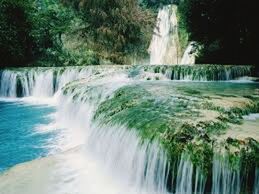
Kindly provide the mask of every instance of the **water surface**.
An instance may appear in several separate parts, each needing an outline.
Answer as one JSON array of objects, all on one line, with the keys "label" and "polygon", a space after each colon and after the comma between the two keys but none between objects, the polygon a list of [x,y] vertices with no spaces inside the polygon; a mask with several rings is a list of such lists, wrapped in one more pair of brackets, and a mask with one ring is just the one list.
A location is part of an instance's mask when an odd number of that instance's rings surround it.
[{"label": "water surface", "polygon": [[0,172],[15,165],[21,163],[33,160],[34,159],[48,155],[49,151],[47,147],[48,142],[54,134],[53,132],[49,132],[39,131],[38,129],[40,125],[45,125],[50,123],[51,119],[49,115],[54,112],[54,108],[49,106],[37,105],[31,105],[20,102],[10,102],[0,101],[0,163]]}]

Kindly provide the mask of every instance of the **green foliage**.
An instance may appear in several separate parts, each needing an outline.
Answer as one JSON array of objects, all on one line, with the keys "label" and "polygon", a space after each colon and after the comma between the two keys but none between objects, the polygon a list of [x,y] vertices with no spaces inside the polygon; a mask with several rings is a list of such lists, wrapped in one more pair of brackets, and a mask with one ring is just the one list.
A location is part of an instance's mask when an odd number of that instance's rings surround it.
[{"label": "green foliage", "polygon": [[242,64],[253,64],[258,63],[259,46],[258,45],[259,40],[257,35],[259,31],[256,25],[258,22],[258,18],[256,8],[256,1],[248,2],[241,0],[228,0],[230,1],[222,0],[181,0],[180,2],[179,9],[181,21],[184,27],[190,35],[190,39],[197,41],[204,45],[197,62],[203,63]]},{"label": "green foliage", "polygon": [[95,53],[88,48],[70,49],[64,48],[64,43],[62,37],[64,34],[75,33],[74,21],[77,17],[72,9],[65,7],[57,0],[44,0],[40,1],[30,0],[17,1],[13,0],[1,0],[0,9],[0,42],[1,66],[22,66],[26,65],[49,66],[79,65],[98,64],[99,60]]},{"label": "green foliage", "polygon": [[40,61],[39,59],[36,63],[32,63],[28,65],[35,66],[75,66],[94,65],[98,65],[99,63],[99,59],[93,51],[89,50],[83,50],[72,51],[67,49],[61,48],[60,49],[54,48],[49,48],[44,51],[44,56]]},{"label": "green foliage", "polygon": [[[142,56],[147,54],[147,48],[151,38],[154,21],[154,15],[150,11],[141,9],[136,0],[104,0],[100,1],[92,0],[86,1],[76,1],[81,11],[85,23],[85,27],[82,31],[84,36],[88,41],[90,47],[97,51],[102,58],[109,60],[115,63],[127,63],[130,57],[135,55]],[[75,6],[75,1],[67,0],[66,2]]]},{"label": "green foliage", "polygon": [[[129,62],[134,58],[139,58],[148,55],[147,51],[148,45],[151,39],[153,26],[155,19],[153,12],[147,9],[142,9],[136,0],[127,0],[123,1],[119,0],[114,1],[110,0],[99,1],[91,0],[87,1],[79,0],[24,0],[20,1],[10,0],[1,0],[0,11],[0,22],[1,26],[0,33],[1,65],[5,66],[10,65],[15,66],[19,65],[34,64],[41,65],[45,64],[68,65],[76,65],[99,64],[101,59],[107,61],[120,64]],[[67,37],[77,37],[83,44],[78,43],[76,47],[67,48],[63,35]]]},{"label": "green foliage", "polygon": [[31,16],[32,20],[33,28],[31,34],[36,41],[37,46],[40,50],[41,51],[45,51],[45,49],[52,48],[58,48],[62,47],[62,43],[61,36],[64,32],[68,31],[70,26],[71,20],[73,20],[74,16],[71,10],[67,9],[56,2],[52,2],[54,3],[47,3],[38,7],[33,13]]}]

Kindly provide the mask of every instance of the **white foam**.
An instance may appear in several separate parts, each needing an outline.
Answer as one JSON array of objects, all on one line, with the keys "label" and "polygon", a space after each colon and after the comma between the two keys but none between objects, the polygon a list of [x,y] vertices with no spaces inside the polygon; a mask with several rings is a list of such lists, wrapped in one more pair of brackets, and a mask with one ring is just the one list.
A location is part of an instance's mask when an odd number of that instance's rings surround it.
[{"label": "white foam", "polygon": [[150,54],[150,64],[152,65],[173,64],[177,64],[178,62],[179,41],[178,32],[177,28],[178,24],[176,13],[176,7],[171,5],[169,5],[161,8],[158,13],[157,19],[157,23],[155,27],[151,43],[150,44],[149,50]]},{"label": "white foam", "polygon": [[259,119],[259,113],[253,113],[255,114],[250,114],[246,116],[244,116],[242,117],[246,120],[254,121],[258,119]]}]

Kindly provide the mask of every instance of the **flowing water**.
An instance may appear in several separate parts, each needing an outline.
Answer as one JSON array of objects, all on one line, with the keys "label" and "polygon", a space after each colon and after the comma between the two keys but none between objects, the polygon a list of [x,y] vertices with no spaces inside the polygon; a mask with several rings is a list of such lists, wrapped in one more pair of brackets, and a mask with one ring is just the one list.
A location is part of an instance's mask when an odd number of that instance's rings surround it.
[{"label": "flowing water", "polygon": [[[86,193],[93,194],[165,194],[172,192],[179,194],[200,194],[205,192],[206,179],[198,168],[194,168],[189,156],[185,154],[174,164],[168,161],[167,157],[157,140],[149,141],[140,139],[137,131],[126,127],[122,125],[104,124],[98,120],[93,119],[96,110],[101,103],[112,97],[117,89],[138,82],[146,82],[145,72],[138,68],[134,68],[115,66],[101,67],[69,68],[44,68],[9,70],[3,70],[0,74],[0,110],[1,116],[0,121],[0,138],[1,142],[0,149],[1,153],[0,168],[3,172],[0,175],[0,194],[14,194],[18,193],[27,194],[66,194],[71,193],[82,194]],[[216,155],[213,164],[213,183],[210,192],[214,194],[223,193],[239,193],[239,185],[240,177],[238,171],[231,171],[226,160],[217,160]],[[258,192],[258,170],[257,168],[254,186],[254,193]],[[175,168],[176,180],[172,179],[169,170]],[[169,189],[168,184],[176,185]],[[171,74],[167,80],[171,80]],[[226,188],[227,184],[232,186]]]},{"label": "flowing water", "polygon": [[168,5],[160,9],[157,18],[157,22],[149,49],[150,55],[150,64],[160,65],[165,64],[179,64],[178,60],[180,60],[179,48],[178,25],[176,14],[176,6]]},{"label": "flowing water", "polygon": [[[192,40],[187,47],[182,49],[181,46],[179,36],[178,28],[177,7],[176,5],[168,5],[161,8],[158,13],[156,25],[153,32],[153,36],[149,47],[150,59],[150,64],[153,65],[177,64],[187,65],[191,65],[195,64],[195,60],[197,52],[196,43]],[[182,55],[181,50],[184,50],[185,49],[184,53]]]},{"label": "flowing water", "polygon": [[37,158],[47,156],[51,150],[50,146],[50,142],[55,134],[47,132],[42,134],[40,131],[40,126],[45,125],[51,122],[50,115],[55,111],[53,107],[46,106],[23,104],[25,103],[14,101],[9,102],[7,101],[0,101],[0,140],[1,144],[0,149],[0,156],[1,160],[0,165],[0,171],[4,170],[17,164],[33,160]]},{"label": "flowing water", "polygon": [[184,53],[180,63],[181,64],[183,65],[190,64],[188,65],[195,64],[195,61],[197,52],[197,48],[195,47],[196,43],[192,41],[193,42],[190,42]]}]

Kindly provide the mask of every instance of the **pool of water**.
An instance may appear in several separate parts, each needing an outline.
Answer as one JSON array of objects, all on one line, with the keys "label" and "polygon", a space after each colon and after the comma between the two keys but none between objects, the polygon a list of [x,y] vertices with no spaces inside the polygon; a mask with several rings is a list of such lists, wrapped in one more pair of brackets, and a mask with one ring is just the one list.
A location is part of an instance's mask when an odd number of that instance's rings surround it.
[{"label": "pool of water", "polygon": [[17,164],[33,160],[37,158],[45,156],[49,154],[50,150],[48,147],[48,143],[56,134],[52,131],[46,132],[38,130],[39,126],[46,125],[50,123],[51,119],[50,115],[56,111],[54,107],[39,105],[31,105],[26,103],[18,102],[10,102],[0,101],[0,167],[0,172],[9,168]]}]

